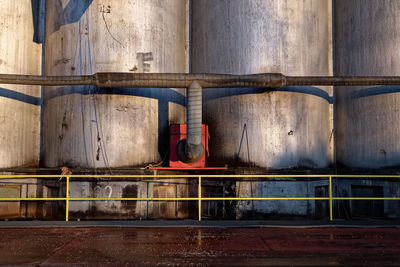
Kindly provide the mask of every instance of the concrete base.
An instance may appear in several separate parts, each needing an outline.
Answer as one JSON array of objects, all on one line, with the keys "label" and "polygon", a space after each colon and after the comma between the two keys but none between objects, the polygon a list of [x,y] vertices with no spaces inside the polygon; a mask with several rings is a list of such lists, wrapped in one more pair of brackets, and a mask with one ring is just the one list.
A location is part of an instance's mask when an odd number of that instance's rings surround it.
[{"label": "concrete base", "polygon": [[400,228],[369,229],[323,228],[292,229],[286,228],[199,228],[118,228],[53,227],[51,228],[19,229],[0,229],[0,265],[9,266],[143,266],[305,266],[398,266],[400,256]]}]

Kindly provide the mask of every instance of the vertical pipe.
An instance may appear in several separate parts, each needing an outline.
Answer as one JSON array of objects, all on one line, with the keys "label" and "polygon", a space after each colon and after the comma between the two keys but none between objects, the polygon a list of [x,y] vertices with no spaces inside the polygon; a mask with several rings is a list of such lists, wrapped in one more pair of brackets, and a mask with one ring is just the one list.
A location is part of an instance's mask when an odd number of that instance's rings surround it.
[{"label": "vertical pipe", "polygon": [[185,155],[188,159],[188,161],[196,161],[202,156],[203,152],[203,148],[201,143],[202,135],[202,88],[200,84],[196,81],[194,81],[187,90],[187,97],[188,101],[187,106],[187,138],[185,146]]}]

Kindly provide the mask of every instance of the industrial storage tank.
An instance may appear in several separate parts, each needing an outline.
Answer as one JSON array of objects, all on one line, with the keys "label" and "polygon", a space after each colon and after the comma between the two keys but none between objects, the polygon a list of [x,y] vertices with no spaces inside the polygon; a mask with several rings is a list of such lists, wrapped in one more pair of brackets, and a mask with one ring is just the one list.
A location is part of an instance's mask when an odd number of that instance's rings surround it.
[{"label": "industrial storage tank", "polygon": [[[241,0],[193,0],[193,48],[192,69],[194,73],[219,73],[244,74],[278,72],[288,75],[332,75],[330,64],[330,1],[311,0],[307,1],[291,0],[268,1],[262,0],[245,1]],[[216,162],[236,164],[240,162],[266,168],[313,167],[328,167],[332,127],[329,120],[330,106],[329,87],[286,87],[276,91],[229,89],[204,89],[203,119],[209,126],[211,138],[210,143],[211,158]]]},{"label": "industrial storage tank", "polygon": [[[33,167],[38,165],[39,161],[40,129],[40,86],[6,85],[0,85],[0,168],[23,166],[28,166]],[[8,0],[1,1],[0,18],[0,73],[5,74],[22,74],[41,75],[41,45],[33,42],[34,32],[33,14],[30,0],[21,0],[17,1]]]},{"label": "industrial storage tank", "polygon": [[[400,98],[398,94],[400,87],[372,86],[374,87],[336,87],[337,97],[337,163],[348,167],[365,168],[376,168],[400,166],[400,140],[399,104]],[[400,1],[394,0],[383,1],[335,0],[335,66],[337,75],[362,75],[387,76],[400,74],[400,52],[398,48],[400,41],[400,29],[398,15],[400,11]]]},{"label": "industrial storage tank", "polygon": [[[105,1],[95,0],[75,1],[54,0],[47,1],[46,22],[45,75],[82,75],[100,72],[130,72],[134,73],[155,72],[186,72],[188,64],[187,47],[188,38],[187,29],[188,5],[186,0],[167,0]],[[99,89],[87,86],[47,87],[44,93],[43,138],[43,162],[46,167],[54,167],[63,165],[86,168],[109,167],[142,166],[162,160],[168,151],[168,125],[175,123],[185,123],[185,110],[184,89],[175,90],[170,88],[138,89]]]}]

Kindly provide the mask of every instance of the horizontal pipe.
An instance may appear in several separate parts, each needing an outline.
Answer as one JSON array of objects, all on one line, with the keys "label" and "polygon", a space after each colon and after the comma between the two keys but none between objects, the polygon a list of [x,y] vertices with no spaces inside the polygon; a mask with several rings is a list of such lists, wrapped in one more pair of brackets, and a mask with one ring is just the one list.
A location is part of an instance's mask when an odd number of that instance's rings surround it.
[{"label": "horizontal pipe", "polygon": [[100,88],[136,88],[140,87],[145,88],[187,88],[196,80],[202,88],[280,88],[286,86],[294,85],[301,86],[310,85],[319,86],[317,85],[356,86],[389,85],[400,85],[400,76],[287,76],[277,73],[271,73],[244,75],[216,74],[198,74],[176,73],[100,73],[91,75],[77,76],[42,76],[26,75],[0,74],[0,84],[13,84],[34,85],[57,86],[80,85],[94,85]]},{"label": "horizontal pipe", "polygon": [[297,76],[286,76],[286,85],[289,86],[294,85],[298,86],[307,85],[315,85],[313,86],[321,85],[330,86],[328,85],[337,86],[362,86],[385,85],[400,85],[400,77],[396,76],[331,76],[303,76],[305,77]]},{"label": "horizontal pipe", "polygon": [[279,88],[285,86],[285,78],[282,74],[268,73],[264,74],[242,75],[216,74],[175,74],[171,73],[143,74],[121,73],[97,73],[95,76],[95,85],[100,88],[115,87],[135,88],[136,87],[161,88],[188,88],[192,83],[196,82],[203,88],[235,88],[239,87],[250,88]]},{"label": "horizontal pipe", "polygon": [[93,84],[93,75],[75,76],[43,76],[27,75],[5,74],[0,74],[0,84],[11,84],[34,85],[58,86],[67,85],[89,85]]}]

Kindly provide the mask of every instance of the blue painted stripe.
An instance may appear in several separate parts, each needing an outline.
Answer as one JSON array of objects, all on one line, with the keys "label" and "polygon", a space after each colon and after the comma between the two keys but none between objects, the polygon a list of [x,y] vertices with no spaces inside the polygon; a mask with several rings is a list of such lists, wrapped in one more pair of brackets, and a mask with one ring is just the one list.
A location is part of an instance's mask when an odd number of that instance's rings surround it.
[{"label": "blue painted stripe", "polygon": [[307,86],[284,86],[286,87],[276,89],[254,88],[218,88],[220,89],[207,88],[203,89],[203,101],[205,102],[209,100],[238,95],[255,94],[260,94],[273,91],[274,92],[290,92],[316,96],[322,98],[332,105],[333,101],[333,98],[329,96],[327,92],[317,87]]},{"label": "blue painted stripe", "polygon": [[4,88],[0,88],[0,97],[8,98],[11,99],[29,104],[36,105],[38,106],[41,105],[41,98],[32,96],[22,93],[18,92],[8,89]]},{"label": "blue painted stripe", "polygon": [[[400,86],[375,86],[377,87],[372,87],[361,89],[352,93],[351,96],[353,98],[358,99],[356,98],[361,98],[380,95],[386,94],[399,93],[400,91]],[[341,89],[344,90],[346,89]]]},{"label": "blue painted stripe", "polygon": [[81,86],[69,86],[59,87],[55,89],[52,89],[45,91],[45,99],[48,100],[54,98],[73,94],[90,95],[94,94],[105,95],[119,95],[136,96],[149,98],[161,100],[165,102],[170,102],[185,106],[185,97],[178,92],[169,88],[99,88],[92,86],[83,85]]}]

